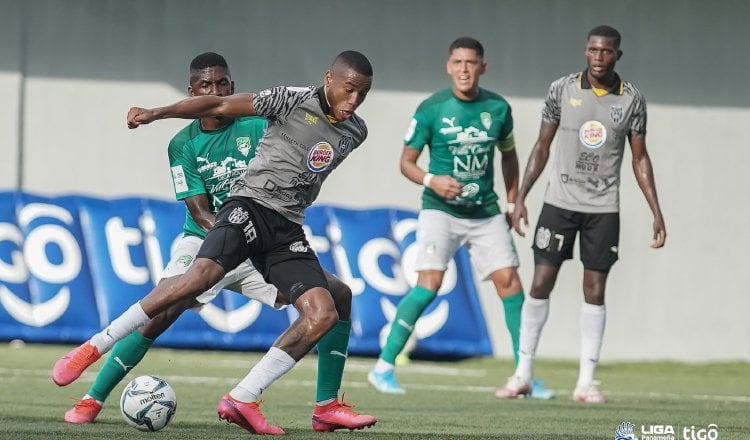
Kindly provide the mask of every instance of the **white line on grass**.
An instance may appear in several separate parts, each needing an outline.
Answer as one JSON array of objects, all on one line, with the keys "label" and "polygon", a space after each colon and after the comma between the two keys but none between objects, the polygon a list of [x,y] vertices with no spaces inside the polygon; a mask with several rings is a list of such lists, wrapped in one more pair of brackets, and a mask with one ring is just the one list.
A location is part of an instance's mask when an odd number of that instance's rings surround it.
[{"label": "white line on grass", "polygon": [[[643,392],[614,392],[605,390],[605,394],[632,398],[681,400],[686,399],[709,401],[736,402],[750,403],[750,396],[727,396],[700,394],[694,395],[671,393]],[[414,384],[401,382],[403,386],[410,390],[480,393],[494,393],[496,387],[486,386],[478,386],[435,384]],[[241,378],[225,378],[205,376],[165,375],[164,377],[168,382],[190,384],[235,385]],[[27,376],[42,377],[50,377],[50,370],[0,368],[0,377],[5,381],[22,381]],[[273,385],[287,387],[305,387],[314,388],[317,382],[313,380],[302,380],[285,378]],[[344,388],[367,388],[371,386],[365,381],[345,381]],[[98,372],[90,371],[82,374],[79,380],[83,382],[92,383]],[[554,389],[555,394],[566,398],[571,394],[572,390]],[[452,372],[442,373],[438,372],[444,367],[438,367],[431,370],[430,374],[453,376]]]}]

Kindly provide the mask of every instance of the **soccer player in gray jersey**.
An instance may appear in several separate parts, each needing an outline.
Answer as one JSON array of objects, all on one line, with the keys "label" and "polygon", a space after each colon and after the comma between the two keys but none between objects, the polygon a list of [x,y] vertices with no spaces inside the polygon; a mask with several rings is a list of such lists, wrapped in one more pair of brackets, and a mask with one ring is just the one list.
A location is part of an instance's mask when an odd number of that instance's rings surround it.
[{"label": "soccer player in gray jersey", "polygon": [[[350,327],[339,320],[348,304],[341,304],[331,295],[325,274],[302,229],[304,211],[315,199],[324,180],[367,136],[366,124],[355,113],[371,88],[373,71],[368,59],[357,51],[345,51],[338,55],[324,76],[324,84],[320,87],[302,88],[278,87],[256,93],[244,93],[227,96],[201,96],[188,98],[167,106],[153,109],[131,108],[128,114],[128,127],[133,128],[163,118],[185,118],[262,116],[268,118],[268,127],[245,174],[235,181],[229,198],[218,212],[215,224],[208,233],[195,261],[185,274],[166,279],[148,294],[80,347],[58,362],[84,368],[91,363],[77,355],[91,345],[101,354],[110,349],[114,343],[174,304],[199,295],[248,258],[268,282],[287,294],[300,316],[274,343],[267,353],[239,384],[221,399],[218,406],[219,417],[253,433],[278,435],[285,433],[282,429],[267,422],[257,405],[261,392],[295,366],[330,330],[342,336],[325,349],[346,361]],[[358,429],[375,425],[375,417],[354,413],[348,404],[335,398],[327,405],[316,405],[313,416],[313,427],[320,432],[341,428]]]},{"label": "soccer player in gray jersey", "polygon": [[550,295],[563,260],[572,259],[575,236],[580,233],[580,254],[584,266],[583,285],[584,301],[580,314],[581,342],[579,377],[573,395],[574,400],[589,403],[604,403],[606,399],[599,390],[593,376],[599,359],[606,318],[604,299],[608,271],[618,258],[620,169],[624,152],[625,138],[629,140],[635,177],[653,214],[653,235],[652,248],[662,248],[666,238],[665,224],[659,205],[651,161],[646,148],[646,105],[641,93],[631,84],[620,79],[614,68],[621,56],[619,32],[610,26],[598,26],[589,32],[585,52],[588,68],[582,72],[567,75],[552,83],[545,102],[539,136],[532,150],[517,198],[513,222],[515,230],[523,236],[522,222],[528,225],[525,197],[545,167],[553,138],[558,137],[554,165],[537,225],[534,242],[535,269],[530,296],[523,305],[518,367],[505,386],[506,397],[514,397],[528,390],[535,354],[542,329],[548,316]]},{"label": "soccer player in gray jersey", "polygon": [[[244,118],[209,117],[195,120],[173,137],[168,149],[176,198],[185,201],[187,211],[184,233],[173,248],[171,259],[164,271],[163,278],[185,273],[194,260],[207,232],[215,224],[217,211],[228,196],[231,182],[241,175],[255,155],[256,146],[266,127],[266,120],[257,116]],[[93,422],[103,408],[104,402],[115,387],[143,358],[155,339],[170,327],[184,311],[190,308],[198,309],[215,298],[222,288],[236,292],[271,306],[285,306],[289,302],[286,295],[267,283],[247,259],[210,289],[195,299],[190,298],[174,305],[114,345],[110,354],[87,394],[65,413],[65,422],[80,424]],[[350,327],[351,291],[342,281],[325,271],[331,294],[338,306],[339,323],[317,343],[318,359],[318,374],[316,392],[316,406],[329,406],[329,411],[317,415],[314,425],[316,430],[329,431],[340,426],[344,428],[359,427],[363,420],[360,416],[348,417],[336,404],[330,405],[337,396],[343,375],[344,361],[337,353],[348,342]],[[227,61],[219,54],[209,52],[198,55],[190,62],[188,96],[212,95],[225,96],[234,94],[234,84]],[[53,380],[60,386],[67,385],[79,377],[80,370],[69,371],[64,369],[53,371]],[[335,423],[325,423],[324,419],[335,419]],[[223,167],[209,166],[219,163],[223,163]]]}]

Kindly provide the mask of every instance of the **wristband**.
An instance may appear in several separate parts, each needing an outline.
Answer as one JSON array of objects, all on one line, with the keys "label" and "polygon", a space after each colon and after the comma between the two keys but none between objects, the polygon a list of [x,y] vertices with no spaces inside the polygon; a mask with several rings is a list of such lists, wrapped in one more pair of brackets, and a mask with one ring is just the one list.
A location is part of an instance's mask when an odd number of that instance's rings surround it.
[{"label": "wristband", "polygon": [[422,185],[426,187],[429,187],[431,180],[436,176],[432,175],[434,174],[428,173],[423,177]]},{"label": "wristband", "polygon": [[508,202],[507,206],[507,210],[506,212],[510,214],[514,213],[515,207],[515,203],[511,202]]}]

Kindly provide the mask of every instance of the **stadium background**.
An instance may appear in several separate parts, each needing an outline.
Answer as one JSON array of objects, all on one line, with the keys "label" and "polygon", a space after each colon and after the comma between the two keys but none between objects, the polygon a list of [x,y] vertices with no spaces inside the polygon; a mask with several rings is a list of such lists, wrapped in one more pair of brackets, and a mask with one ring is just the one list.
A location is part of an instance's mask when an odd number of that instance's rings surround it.
[{"label": "stadium background", "polygon": [[[134,194],[167,199],[172,197],[165,151],[167,141],[185,122],[167,121],[138,131],[125,130],[124,118],[128,107],[160,105],[185,96],[187,62],[197,53],[212,49],[228,57],[238,90],[255,90],[279,84],[300,85],[317,84],[331,59],[342,49],[358,49],[369,56],[375,69],[374,88],[360,112],[370,127],[369,141],[330,178],[318,201],[353,207],[389,206],[416,209],[420,188],[407,182],[397,171],[403,133],[418,102],[430,93],[449,84],[444,72],[447,45],[458,35],[472,35],[484,42],[489,69],[481,84],[506,96],[513,107],[522,169],[538,129],[540,107],[550,81],[583,67],[584,34],[593,26],[607,22],[622,32],[624,55],[617,70],[642,90],[649,104],[649,145],[669,234],[664,250],[650,251],[650,213],[634,181],[627,158],[623,167],[621,261],[613,268],[608,289],[608,323],[602,360],[750,360],[750,274],[745,265],[750,244],[747,164],[745,130],[750,119],[750,94],[743,73],[750,71],[750,41],[746,29],[750,4],[743,1],[490,1],[379,1],[217,1],[209,3],[193,1],[41,0],[1,0],[0,5],[0,103],[0,188],[48,194],[84,193],[109,198]],[[554,306],[539,349],[542,357],[576,359],[581,270],[578,263],[568,263],[562,272],[553,298]],[[481,286],[482,297],[498,355],[510,356],[499,303],[486,284]],[[518,239],[524,284],[528,287],[531,276],[530,238]],[[527,202],[535,220],[543,192],[544,175]]]}]

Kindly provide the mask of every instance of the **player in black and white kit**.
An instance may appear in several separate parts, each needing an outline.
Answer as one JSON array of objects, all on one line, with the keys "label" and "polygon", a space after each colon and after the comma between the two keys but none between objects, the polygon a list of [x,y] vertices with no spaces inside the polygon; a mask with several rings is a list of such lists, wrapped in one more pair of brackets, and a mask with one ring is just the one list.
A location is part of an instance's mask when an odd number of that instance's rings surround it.
[{"label": "player in black and white kit", "polygon": [[[196,119],[211,116],[241,117],[258,115],[268,119],[268,127],[245,174],[235,181],[229,198],[220,208],[215,225],[208,233],[194,263],[185,274],[167,279],[91,339],[60,361],[84,368],[91,363],[77,355],[88,344],[95,346],[98,354],[105,352],[120,338],[125,336],[176,302],[201,294],[248,257],[265,279],[286,294],[300,315],[280,337],[244,379],[219,402],[218,411],[220,418],[257,434],[285,434],[282,429],[268,423],[259,409],[258,400],[262,391],[287,372],[330,330],[341,333],[340,344],[328,347],[345,361],[350,330],[339,325],[339,316],[348,316],[351,303],[337,304],[331,296],[324,272],[302,229],[305,209],[315,200],[325,179],[367,136],[366,124],[354,112],[365,99],[372,83],[372,67],[364,55],[355,51],[345,51],[338,55],[326,73],[322,87],[278,87],[255,93],[192,97],[164,107],[149,109],[134,107],[128,112],[128,126],[132,129],[159,119],[172,118]],[[316,406],[313,416],[313,428],[318,431],[332,431],[339,428],[358,429],[374,425],[377,418],[353,412],[348,404],[333,398],[326,406]]]},{"label": "player in black and white kit", "polygon": [[584,266],[583,286],[584,300],[580,314],[581,342],[579,377],[573,395],[574,400],[589,403],[603,403],[607,400],[597,387],[594,375],[599,358],[606,319],[604,296],[608,272],[618,257],[619,231],[619,199],[620,171],[624,153],[625,140],[629,140],[635,177],[653,214],[653,248],[663,247],[666,237],[666,230],[655,187],[652,164],[646,148],[646,105],[643,96],[633,85],[620,79],[614,68],[621,55],[619,32],[610,26],[599,26],[589,32],[585,52],[588,66],[586,70],[565,76],[552,83],[545,103],[539,136],[532,150],[517,198],[513,221],[515,230],[523,237],[522,222],[528,224],[524,199],[546,165],[553,137],[558,138],[551,176],[537,226],[533,245],[535,260],[534,276],[529,298],[524,302],[519,345],[519,359],[516,372],[508,381],[501,393],[506,397],[516,397],[528,390],[533,373],[532,366],[541,331],[546,321],[549,309],[549,298],[563,261],[572,258],[576,235],[580,234],[580,256]]}]

